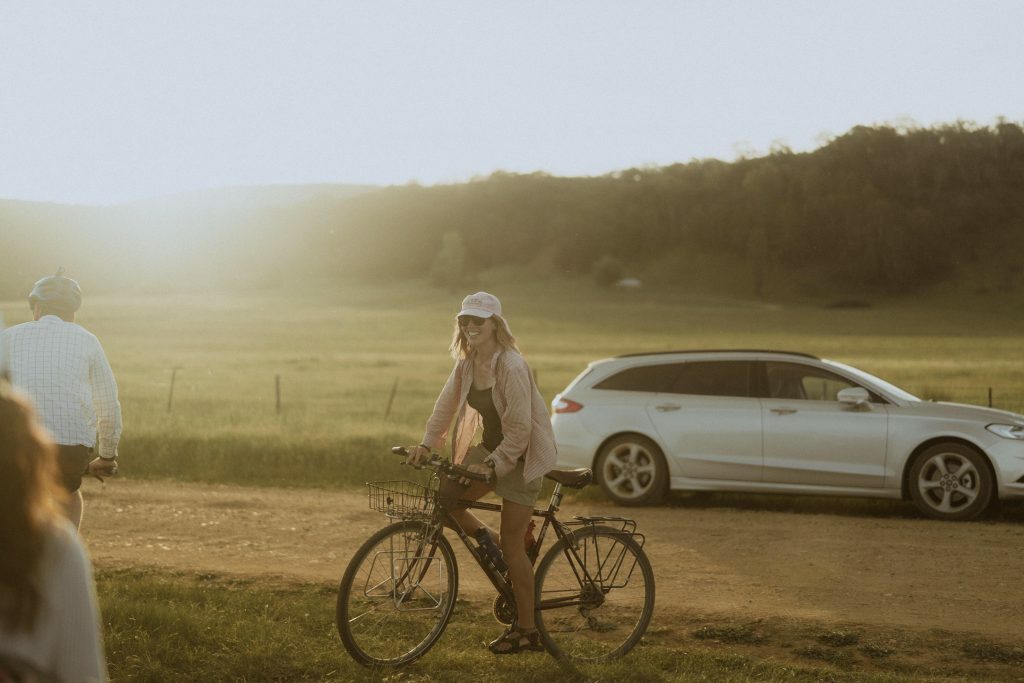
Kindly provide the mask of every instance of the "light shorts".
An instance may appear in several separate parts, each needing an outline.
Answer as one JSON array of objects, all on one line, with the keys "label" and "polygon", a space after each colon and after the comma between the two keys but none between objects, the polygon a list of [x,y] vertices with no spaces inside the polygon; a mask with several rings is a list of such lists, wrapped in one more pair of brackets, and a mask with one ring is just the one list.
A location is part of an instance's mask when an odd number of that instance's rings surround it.
[{"label": "light shorts", "polygon": [[[544,476],[538,477],[526,483],[523,478],[524,461],[521,457],[513,470],[503,476],[498,477],[495,486],[495,493],[503,499],[531,507],[535,504],[543,485]],[[481,444],[470,448],[461,464],[466,465],[483,463],[484,459],[491,453]]]}]

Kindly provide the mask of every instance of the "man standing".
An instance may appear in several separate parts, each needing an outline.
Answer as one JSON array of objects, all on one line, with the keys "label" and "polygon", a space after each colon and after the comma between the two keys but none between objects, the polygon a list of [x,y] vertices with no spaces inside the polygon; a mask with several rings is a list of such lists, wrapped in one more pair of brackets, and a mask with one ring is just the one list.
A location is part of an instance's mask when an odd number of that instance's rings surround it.
[{"label": "man standing", "polygon": [[[74,322],[75,314],[81,304],[81,288],[75,280],[64,277],[62,268],[57,275],[44,278],[35,283],[28,300],[34,320],[3,331],[11,382],[33,400],[43,423],[59,446],[59,460],[62,485],[71,493],[66,512],[71,522],[77,526],[81,524],[83,503],[80,489],[82,477],[86,473],[99,476],[116,474],[117,447],[121,432],[121,413],[114,376],[98,338]],[[95,447],[98,457],[92,457]]]}]

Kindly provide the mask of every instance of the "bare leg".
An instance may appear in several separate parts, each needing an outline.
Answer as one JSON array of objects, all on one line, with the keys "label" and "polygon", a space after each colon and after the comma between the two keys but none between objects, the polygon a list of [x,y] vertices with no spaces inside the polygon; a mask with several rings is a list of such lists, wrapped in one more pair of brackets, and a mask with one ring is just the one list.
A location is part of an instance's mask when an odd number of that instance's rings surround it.
[{"label": "bare leg", "polygon": [[500,539],[503,556],[508,566],[517,608],[517,625],[521,630],[530,631],[535,629],[534,572],[526,552],[523,538],[532,516],[533,507],[503,499],[501,518],[501,530]]},{"label": "bare leg", "polygon": [[83,500],[81,491],[80,489],[70,494],[64,507],[65,515],[75,526],[77,530],[80,528],[83,514]]},{"label": "bare leg", "polygon": [[[449,480],[444,480],[441,484],[441,503],[465,533],[472,535],[481,527],[488,528],[471,511],[458,505],[457,500],[475,501],[487,493],[493,490],[493,485],[474,481],[467,488]],[[488,529],[493,538],[495,533]]]}]

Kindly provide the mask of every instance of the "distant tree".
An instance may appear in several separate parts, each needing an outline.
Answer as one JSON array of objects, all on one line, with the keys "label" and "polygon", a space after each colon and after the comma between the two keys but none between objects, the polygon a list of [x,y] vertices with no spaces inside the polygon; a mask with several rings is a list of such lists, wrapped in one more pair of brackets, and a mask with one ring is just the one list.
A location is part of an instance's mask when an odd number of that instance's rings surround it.
[{"label": "distant tree", "polygon": [[777,240],[782,238],[781,231],[777,228],[779,208],[785,200],[787,189],[785,179],[774,159],[767,159],[751,168],[745,175],[741,185],[743,192],[747,217],[741,224],[747,230],[743,246],[752,271],[755,297],[763,297],[765,277],[770,263],[769,235],[774,232]]},{"label": "distant tree", "polygon": [[747,247],[747,257],[750,264],[753,279],[754,295],[758,298],[763,298],[765,277],[767,266],[767,241],[765,229],[762,225],[755,225],[751,227]]},{"label": "distant tree", "polygon": [[446,287],[452,292],[461,284],[464,275],[465,257],[465,249],[461,233],[451,231],[443,234],[440,248],[433,262],[431,270],[431,279],[436,285]]}]

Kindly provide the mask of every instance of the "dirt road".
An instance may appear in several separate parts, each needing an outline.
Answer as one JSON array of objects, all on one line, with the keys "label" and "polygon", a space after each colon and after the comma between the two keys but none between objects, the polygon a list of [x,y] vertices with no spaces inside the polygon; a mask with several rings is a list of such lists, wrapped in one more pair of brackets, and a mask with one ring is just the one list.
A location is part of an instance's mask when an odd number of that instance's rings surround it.
[{"label": "dirt road", "polygon": [[[690,610],[725,616],[803,618],[839,623],[848,622],[921,630],[936,628],[999,636],[1017,633],[1021,623],[1019,607],[1024,597],[1024,524],[1017,522],[943,523],[922,519],[882,518],[692,507],[625,509],[597,503],[572,503],[562,508],[567,517],[576,514],[629,514],[639,521],[656,574],[658,601],[657,620],[669,620],[674,612]],[[304,580],[337,581],[357,545],[386,520],[378,513],[368,510],[363,493],[119,480],[101,488],[95,481],[85,484],[86,512],[82,530],[95,563],[101,567],[152,565],[175,569],[289,577]],[[479,579],[477,570],[465,569],[463,579]],[[460,565],[468,568],[468,557],[461,550]],[[474,592],[472,583],[462,591]]]}]

